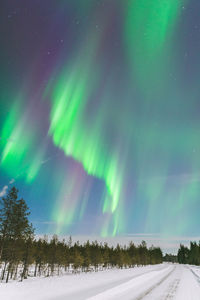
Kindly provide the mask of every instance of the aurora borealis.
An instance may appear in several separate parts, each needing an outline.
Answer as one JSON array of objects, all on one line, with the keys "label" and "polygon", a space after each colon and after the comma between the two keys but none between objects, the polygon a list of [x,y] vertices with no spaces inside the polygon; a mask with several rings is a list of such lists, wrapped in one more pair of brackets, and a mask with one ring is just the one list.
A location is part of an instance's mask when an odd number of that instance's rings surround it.
[{"label": "aurora borealis", "polygon": [[31,218],[39,233],[43,232],[63,234],[97,234],[103,236],[113,236],[134,233],[157,233],[165,235],[187,235],[198,234],[200,201],[200,121],[199,116],[200,102],[199,98],[200,52],[200,4],[198,0],[71,0],[16,1],[7,0],[0,4],[1,51],[0,64],[1,93],[0,104],[0,190],[5,191],[12,184],[16,185],[28,203],[32,212]]}]

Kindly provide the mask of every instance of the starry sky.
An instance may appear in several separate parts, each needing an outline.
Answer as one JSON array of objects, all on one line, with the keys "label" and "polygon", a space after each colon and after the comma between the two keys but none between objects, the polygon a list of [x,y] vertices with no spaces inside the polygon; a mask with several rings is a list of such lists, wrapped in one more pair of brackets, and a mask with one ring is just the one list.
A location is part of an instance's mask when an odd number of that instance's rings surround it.
[{"label": "starry sky", "polygon": [[200,0],[30,0],[2,0],[0,6],[0,196],[6,195],[9,188],[15,184],[31,209],[31,219],[38,234],[43,233],[98,235],[104,237],[130,234],[193,235],[198,235],[200,226],[200,84]]}]

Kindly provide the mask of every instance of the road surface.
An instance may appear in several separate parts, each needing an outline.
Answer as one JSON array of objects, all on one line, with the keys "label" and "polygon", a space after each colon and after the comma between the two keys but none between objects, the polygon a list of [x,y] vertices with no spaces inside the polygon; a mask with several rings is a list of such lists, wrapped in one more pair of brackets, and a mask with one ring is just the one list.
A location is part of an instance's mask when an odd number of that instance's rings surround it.
[{"label": "road surface", "polygon": [[163,265],[150,266],[130,269],[101,271],[95,273],[75,275],[65,275],[60,277],[28,279],[22,283],[18,282],[14,282],[7,284],[0,284],[0,300],[7,300],[81,300],[151,300],[200,300],[200,268],[193,266],[162,264]]}]

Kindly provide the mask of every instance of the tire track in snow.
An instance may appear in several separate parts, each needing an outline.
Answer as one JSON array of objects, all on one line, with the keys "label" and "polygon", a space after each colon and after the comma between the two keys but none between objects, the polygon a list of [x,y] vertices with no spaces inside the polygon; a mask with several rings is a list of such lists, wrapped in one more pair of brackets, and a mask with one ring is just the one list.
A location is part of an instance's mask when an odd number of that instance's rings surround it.
[{"label": "tire track in snow", "polygon": [[124,299],[131,300],[137,300],[142,299],[152,290],[167,278],[172,272],[175,268],[171,267],[166,267],[168,268],[165,268],[161,271],[155,271],[149,272],[149,273],[142,276],[139,276],[123,284],[117,286],[113,288],[100,293],[95,295],[95,296],[88,299],[92,300],[112,300],[120,300],[124,298]]},{"label": "tire track in snow", "polygon": [[[145,297],[149,295],[152,291],[159,287],[163,282],[169,278],[174,271],[175,270],[175,266],[167,275],[154,285],[144,292],[138,297],[137,298],[133,298],[133,300],[141,300],[145,299]],[[165,299],[169,299],[171,298],[167,298]],[[163,300],[165,300],[164,298]]]},{"label": "tire track in snow", "polygon": [[195,276],[195,273],[193,269],[193,272],[192,272],[190,267],[183,265],[181,266],[180,264],[180,269],[182,266],[182,274],[181,279],[178,290],[177,289],[176,299],[185,300],[196,300],[200,299],[200,285],[198,281],[199,278],[196,278],[199,276]]},{"label": "tire track in snow", "polygon": [[98,295],[98,293],[106,292],[108,290],[116,287],[119,285],[121,285],[131,280],[136,279],[145,275],[149,273],[152,273],[152,271],[161,271],[167,268],[166,267],[165,265],[161,265],[158,267],[156,267],[156,269],[145,270],[141,270],[142,272],[138,274],[127,276],[127,277],[123,279],[119,279],[109,283],[103,284],[98,286],[94,286],[89,288],[84,289],[82,293],[78,292],[73,292],[67,295],[67,296],[64,294],[63,295],[56,298],[51,298],[51,300],[65,300],[67,299],[66,296],[70,297],[69,299],[73,299],[80,300],[90,299],[90,297],[94,297],[94,296]]},{"label": "tire track in snow", "polygon": [[200,276],[197,275],[195,271],[191,268],[188,269],[192,272],[192,273],[199,284],[200,284]]},{"label": "tire track in snow", "polygon": [[179,285],[180,281],[180,279],[175,279],[172,283],[169,288],[168,294],[162,299],[160,300],[169,300],[173,299],[175,295]]}]

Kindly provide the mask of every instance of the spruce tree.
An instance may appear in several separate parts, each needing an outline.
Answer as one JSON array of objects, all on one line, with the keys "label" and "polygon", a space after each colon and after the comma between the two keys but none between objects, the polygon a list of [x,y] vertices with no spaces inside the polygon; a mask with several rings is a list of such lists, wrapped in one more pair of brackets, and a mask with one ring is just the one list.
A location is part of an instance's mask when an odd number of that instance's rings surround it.
[{"label": "spruce tree", "polygon": [[[9,278],[10,272],[12,276],[12,274],[16,263],[19,259],[22,254],[22,249],[19,245],[23,245],[23,241],[28,239],[33,238],[34,230],[28,219],[29,214],[30,214],[28,206],[26,204],[24,199],[18,199],[18,190],[14,187],[8,191],[7,196],[3,197],[0,202],[0,237],[1,241],[0,258],[2,261],[3,252],[6,252],[6,257],[5,264],[8,264],[6,281],[7,283]],[[4,278],[5,271],[3,275]]]}]

